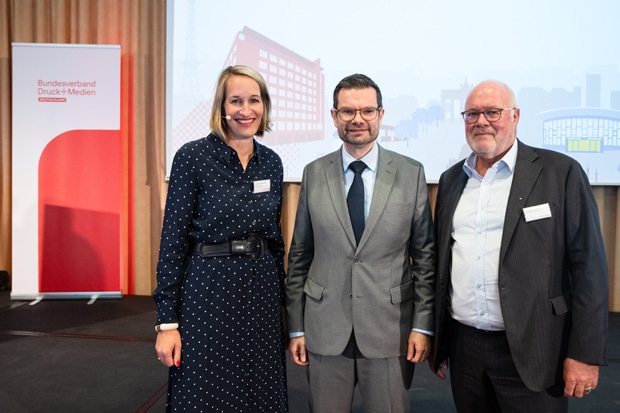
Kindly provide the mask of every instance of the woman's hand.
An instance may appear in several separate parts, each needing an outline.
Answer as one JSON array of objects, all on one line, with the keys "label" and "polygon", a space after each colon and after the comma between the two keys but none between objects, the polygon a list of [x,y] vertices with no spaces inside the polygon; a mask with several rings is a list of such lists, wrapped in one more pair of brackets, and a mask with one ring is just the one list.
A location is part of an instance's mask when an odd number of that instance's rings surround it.
[{"label": "woman's hand", "polygon": [[162,363],[168,367],[174,366],[179,367],[181,363],[181,337],[177,328],[172,330],[162,331],[158,332],[155,346],[158,358]]}]

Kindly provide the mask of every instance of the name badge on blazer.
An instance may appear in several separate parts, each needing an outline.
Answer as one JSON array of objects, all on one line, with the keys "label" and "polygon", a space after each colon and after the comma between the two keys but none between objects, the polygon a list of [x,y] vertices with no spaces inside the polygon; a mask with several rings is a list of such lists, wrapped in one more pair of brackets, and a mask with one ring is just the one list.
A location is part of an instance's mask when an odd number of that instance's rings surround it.
[{"label": "name badge on blazer", "polygon": [[547,218],[551,218],[552,216],[550,208],[549,203],[544,203],[546,204],[542,204],[534,206],[523,208],[523,211],[526,222],[529,222]]}]

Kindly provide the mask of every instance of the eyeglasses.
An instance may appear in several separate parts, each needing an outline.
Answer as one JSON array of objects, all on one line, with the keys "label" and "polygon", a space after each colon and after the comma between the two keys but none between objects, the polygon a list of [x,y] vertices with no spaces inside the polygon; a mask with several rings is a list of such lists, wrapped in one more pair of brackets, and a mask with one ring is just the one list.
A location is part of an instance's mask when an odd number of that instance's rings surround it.
[{"label": "eyeglasses", "polygon": [[479,111],[467,111],[461,112],[461,114],[466,123],[473,123],[477,122],[480,114],[483,114],[487,121],[492,122],[498,121],[500,119],[502,111],[507,110],[513,110],[517,109],[513,107],[511,108],[495,108],[487,109],[481,112]]},{"label": "eyeglasses", "polygon": [[353,120],[359,111],[361,118],[366,121],[370,121],[375,120],[377,116],[382,107],[367,107],[360,109],[356,109],[345,107],[338,109],[333,109],[337,114],[340,120],[344,122],[348,122]]}]

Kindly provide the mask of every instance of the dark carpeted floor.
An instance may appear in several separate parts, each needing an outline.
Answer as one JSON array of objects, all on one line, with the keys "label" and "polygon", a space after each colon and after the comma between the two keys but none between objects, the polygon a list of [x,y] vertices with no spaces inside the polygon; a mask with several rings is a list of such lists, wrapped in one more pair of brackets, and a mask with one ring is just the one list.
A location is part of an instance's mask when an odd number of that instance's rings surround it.
[{"label": "dark carpeted floor", "polygon": [[[85,300],[44,300],[32,306],[30,302],[10,300],[9,292],[1,291],[0,296],[0,412],[7,413],[68,412],[107,412],[164,412],[167,371],[157,360],[154,348],[154,331],[155,309],[151,297],[137,296],[126,296],[121,299],[97,300],[90,304]],[[620,313],[611,313],[610,317],[609,366],[601,369],[600,384],[594,393],[581,401],[570,401],[570,412],[593,412],[600,413],[620,411]],[[431,374],[428,365],[418,366],[411,391],[412,412],[454,412],[449,383],[440,380]],[[288,369],[290,413],[308,413],[306,398],[307,387],[304,368],[289,363]],[[353,413],[362,413],[358,397],[356,398]]]}]

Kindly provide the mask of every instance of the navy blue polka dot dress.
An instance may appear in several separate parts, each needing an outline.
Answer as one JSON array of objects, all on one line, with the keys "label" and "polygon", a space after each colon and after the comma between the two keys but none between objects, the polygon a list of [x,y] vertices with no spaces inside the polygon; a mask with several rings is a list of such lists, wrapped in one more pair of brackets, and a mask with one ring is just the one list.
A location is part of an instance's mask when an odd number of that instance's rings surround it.
[{"label": "navy blue polka dot dress", "polygon": [[[281,159],[274,151],[255,141],[255,153],[244,170],[235,151],[212,133],[205,138],[187,143],[175,154],[170,179],[161,238],[160,253],[157,269],[158,286],[154,293],[157,310],[157,324],[178,322],[182,341],[181,366],[170,368],[167,410],[173,412],[287,412],[287,393],[281,307],[283,303],[284,273],[283,264],[284,248],[280,224],[283,171]],[[229,240],[246,238],[251,233],[259,234],[268,240],[268,248],[262,260],[257,261],[248,256],[201,257],[188,254],[188,248],[196,242],[215,244]],[[259,186],[255,182],[269,180],[268,192]]]}]

